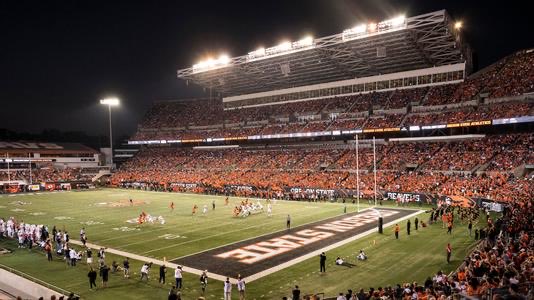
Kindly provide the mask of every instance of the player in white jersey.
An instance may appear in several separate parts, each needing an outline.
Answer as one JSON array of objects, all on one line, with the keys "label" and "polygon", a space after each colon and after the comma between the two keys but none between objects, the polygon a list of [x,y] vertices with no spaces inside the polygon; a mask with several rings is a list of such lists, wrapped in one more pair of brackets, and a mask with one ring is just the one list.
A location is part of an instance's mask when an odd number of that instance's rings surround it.
[{"label": "player in white jersey", "polygon": [[205,215],[206,214],[208,210],[208,206],[205,204],[204,203],[203,210],[203,214]]},{"label": "player in white jersey", "polygon": [[271,203],[268,203],[267,208],[267,213],[268,217],[271,217],[272,215],[272,207]]}]

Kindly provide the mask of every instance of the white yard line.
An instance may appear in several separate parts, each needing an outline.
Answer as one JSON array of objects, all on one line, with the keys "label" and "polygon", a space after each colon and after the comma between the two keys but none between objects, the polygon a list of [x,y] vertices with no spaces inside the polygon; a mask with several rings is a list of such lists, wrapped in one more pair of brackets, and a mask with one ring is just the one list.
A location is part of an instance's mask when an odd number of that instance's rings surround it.
[{"label": "white yard line", "polygon": [[[168,267],[174,269],[179,265],[175,264],[168,261],[164,261],[157,259],[119,250],[116,249],[103,247],[95,244],[90,243],[86,243],[86,246],[95,249],[105,248],[106,252],[114,254],[136,260],[144,262],[151,262],[157,265],[162,265],[164,264]],[[189,273],[195,274],[200,276],[204,271],[193,268],[183,266],[183,271]],[[208,275],[209,277],[223,282],[226,280],[226,276],[210,273]],[[75,240],[70,240],[71,243],[78,245],[82,245],[81,241]],[[231,279],[233,284],[237,283],[237,279]]]},{"label": "white yard line", "polygon": [[[217,224],[217,225],[206,227],[202,227],[198,229],[194,230],[187,231],[180,233],[180,236],[186,236],[192,233],[204,231],[208,229],[225,227],[223,226],[236,223],[234,218],[232,221]],[[144,240],[127,244],[121,245],[121,249],[129,246],[139,244],[143,244],[152,241],[159,240],[159,238],[155,238],[153,239],[144,239]],[[221,235],[219,234],[215,235],[214,235],[194,240],[184,242],[184,243],[177,244],[175,245],[187,244],[188,242],[202,240],[211,237]],[[270,222],[268,223],[263,223],[262,226],[268,225],[270,224],[274,224],[274,222]],[[273,214],[273,216],[286,214],[284,213],[280,213],[278,214]],[[250,227],[250,226],[246,228],[254,228],[259,226],[254,226]],[[226,233],[235,232],[237,232],[235,231],[230,231]],[[225,217],[220,219],[226,219],[229,217]],[[196,227],[198,227],[198,224],[195,224]],[[163,229],[167,229],[168,231],[168,228],[160,228]],[[151,233],[155,231],[157,230],[152,230]],[[238,230],[237,231],[242,231],[242,229]],[[214,219],[210,219],[210,221],[212,220]],[[129,237],[132,235],[128,236]],[[104,241],[106,240],[101,240]],[[149,252],[144,252],[147,253]]]}]

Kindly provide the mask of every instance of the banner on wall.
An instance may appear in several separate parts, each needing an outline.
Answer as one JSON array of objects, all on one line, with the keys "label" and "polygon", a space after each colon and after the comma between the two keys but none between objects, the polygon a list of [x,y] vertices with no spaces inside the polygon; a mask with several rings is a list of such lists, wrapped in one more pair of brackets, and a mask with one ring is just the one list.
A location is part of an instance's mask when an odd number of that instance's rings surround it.
[{"label": "banner on wall", "polygon": [[251,191],[256,190],[256,188],[252,186],[244,185],[224,185],[225,189],[240,191]]},{"label": "banner on wall", "polygon": [[478,206],[488,210],[490,211],[499,212],[503,212],[504,208],[504,204],[502,203],[497,202],[493,200],[482,198],[475,198],[474,200]]},{"label": "banner on wall", "polygon": [[189,189],[195,188],[199,185],[195,183],[170,183],[171,187],[179,187]]},{"label": "banner on wall", "polygon": [[31,184],[33,185],[29,185],[29,190],[34,191],[39,191],[40,189],[40,185],[36,184]]},{"label": "banner on wall", "polygon": [[395,192],[389,191],[385,193],[385,198],[388,200],[404,202],[421,202],[426,203],[428,198],[426,194],[415,193],[401,192]]},{"label": "banner on wall", "polygon": [[309,195],[315,194],[316,195],[320,195],[333,196],[336,192],[336,190],[332,189],[326,189],[310,188],[306,188],[294,187],[292,188],[287,188],[286,191],[287,192],[295,194],[303,193]]}]

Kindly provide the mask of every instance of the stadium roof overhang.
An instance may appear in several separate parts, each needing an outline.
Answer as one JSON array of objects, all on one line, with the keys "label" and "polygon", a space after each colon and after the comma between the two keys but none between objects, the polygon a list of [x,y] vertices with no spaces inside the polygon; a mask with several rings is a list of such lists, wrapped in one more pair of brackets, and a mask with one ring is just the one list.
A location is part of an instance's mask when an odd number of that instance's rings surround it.
[{"label": "stadium roof overhang", "polygon": [[[178,78],[194,83],[226,96],[232,96],[356,78],[465,62],[468,70],[471,62],[469,48],[462,43],[460,31],[454,28],[454,23],[446,11],[442,10],[405,19],[401,27],[363,35],[355,38],[349,38],[346,32],[315,39],[313,45],[294,51],[287,51],[254,59],[254,52],[239,57],[225,58],[224,64],[200,70],[198,65],[177,71]],[[262,49],[268,51],[274,48]]]}]

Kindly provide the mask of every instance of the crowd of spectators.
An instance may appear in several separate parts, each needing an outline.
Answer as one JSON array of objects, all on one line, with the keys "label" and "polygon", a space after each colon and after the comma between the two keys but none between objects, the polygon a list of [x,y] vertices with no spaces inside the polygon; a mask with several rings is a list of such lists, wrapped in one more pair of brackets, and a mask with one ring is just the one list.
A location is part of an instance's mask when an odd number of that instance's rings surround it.
[{"label": "crowd of spectators", "polygon": [[[156,102],[145,116],[138,132],[133,138],[138,140],[153,139],[195,139],[211,137],[222,137],[299,132],[327,129],[338,130],[335,122],[331,124],[331,113],[343,114],[343,119],[361,118],[361,113],[376,110],[384,110],[404,108],[411,103],[419,103],[427,107],[450,104],[473,100],[481,93],[488,93],[490,98],[497,98],[507,96],[515,96],[534,91],[534,51],[522,51],[503,59],[469,77],[460,83],[421,88],[416,88],[333,97],[280,104],[224,110],[221,99],[205,99],[164,102]],[[434,113],[409,114],[404,124],[413,125],[426,125],[438,123],[450,123],[513,117],[532,114],[532,102],[513,102],[455,108],[445,107]],[[371,128],[399,126],[404,115],[387,114],[383,116],[372,115],[368,117],[364,126]],[[321,116],[321,122],[303,123],[301,117],[312,116]],[[257,125],[258,120],[270,123],[254,130],[247,129],[243,126]],[[237,123],[241,126],[213,130],[213,127]],[[211,129],[193,129],[192,127],[209,125]],[[156,129],[149,132],[145,129]]]},{"label": "crowd of spectators", "polygon": [[494,103],[486,105],[472,106],[463,107],[451,109],[445,109],[441,111],[433,112],[413,113],[409,114],[403,124],[404,125],[429,125],[453,123],[472,121],[493,120],[493,119],[508,118],[531,115],[534,107],[534,103],[531,101],[511,101],[513,102]]},{"label": "crowd of spectators", "polygon": [[[357,159],[354,145],[325,148],[261,148],[214,150],[210,151],[171,147],[163,148],[145,148],[121,167],[113,176],[113,183],[117,185],[124,182],[153,182],[167,186],[173,183],[192,183],[221,190],[226,186],[243,185],[265,192],[286,190],[293,187],[304,187],[324,189],[355,189],[357,164],[360,172],[360,187],[363,194],[374,194],[374,151],[369,141],[361,141]],[[527,198],[532,186],[532,178],[518,179],[511,173],[511,169],[532,161],[532,134],[517,134],[492,136],[476,139],[442,142],[378,143],[376,147],[377,187],[379,191],[395,191],[442,194],[469,197],[481,197],[507,201],[515,198]],[[482,171],[481,175],[473,175],[476,170]],[[503,169],[496,166],[508,166]],[[524,189],[517,189],[519,184]]]},{"label": "crowd of spectators", "polygon": [[506,63],[499,72],[499,76],[494,77],[486,86],[486,90],[489,91],[491,98],[497,98],[507,96],[515,96],[534,91],[534,51],[522,51],[509,57],[508,58]]},{"label": "crowd of spectators", "polygon": [[383,128],[396,127],[400,126],[403,119],[405,115],[403,114],[384,114],[384,115],[376,117],[369,117],[364,125],[364,128]]},{"label": "crowd of spectators", "polygon": [[57,168],[50,166],[51,167],[35,168],[31,170],[31,177],[29,169],[13,169],[8,171],[8,169],[0,170],[0,181],[23,181],[30,182],[30,176],[32,182],[39,183],[48,182],[46,183],[59,182],[86,181],[90,181],[94,175],[84,172],[84,170],[80,168]]},{"label": "crowd of spectators", "polygon": [[422,88],[407,89],[399,90],[395,90],[386,105],[386,109],[405,108],[408,104],[412,103],[421,103],[428,91],[427,87]]},{"label": "crowd of spectators", "polygon": [[309,121],[299,121],[287,123],[271,123],[264,125],[240,125],[216,129],[212,128],[200,129],[169,129],[151,130],[141,129],[131,138],[135,140],[174,139],[201,139],[211,137],[237,137],[242,136],[307,132],[314,132],[328,130],[343,130],[361,128],[381,128],[416,125],[430,125],[498,119],[532,115],[534,107],[533,101],[511,101],[513,102],[495,103],[486,105],[470,106],[442,110],[433,112],[409,113],[401,124],[405,114],[394,114],[372,115],[368,117],[356,117],[338,118],[327,118],[323,120]]},{"label": "crowd of spectators", "polygon": [[[348,289],[347,293],[341,292],[336,300],[360,300],[381,299],[386,300],[409,299],[427,299],[431,300],[442,299],[532,299],[534,295],[532,284],[534,278],[533,245],[531,234],[533,229],[533,203],[530,199],[525,201],[518,201],[508,204],[502,214],[493,218],[480,215],[481,210],[449,207],[444,210],[447,214],[451,212],[455,214],[455,218],[461,218],[462,223],[474,218],[480,225],[481,229],[476,231],[474,239],[478,242],[476,248],[467,254],[459,268],[449,274],[439,271],[426,279],[423,283],[411,282],[399,283],[393,286],[375,287],[363,289]],[[432,212],[439,212],[442,208]],[[462,217],[469,214],[468,218]]]},{"label": "crowd of spectators", "polygon": [[433,154],[431,159],[424,163],[422,167],[427,170],[454,171],[472,171],[474,167],[484,164],[490,161],[499,150],[500,144],[506,140],[511,138],[511,136],[497,136],[482,139],[478,139],[467,141],[455,141],[447,143],[438,151]]}]

